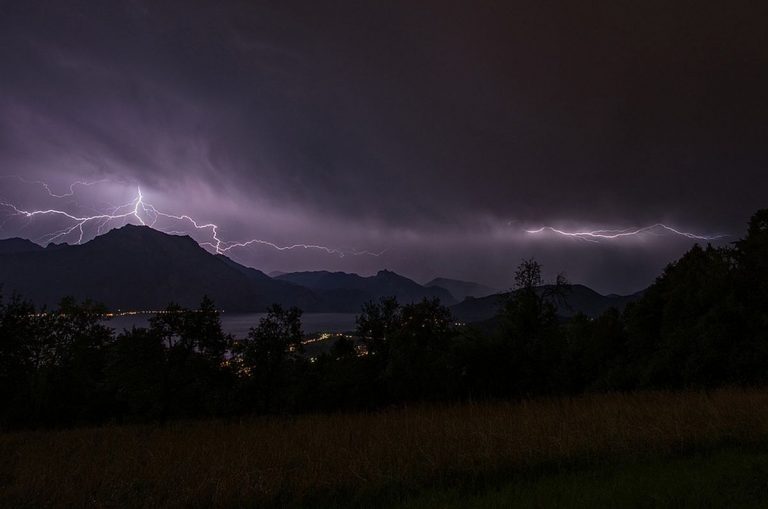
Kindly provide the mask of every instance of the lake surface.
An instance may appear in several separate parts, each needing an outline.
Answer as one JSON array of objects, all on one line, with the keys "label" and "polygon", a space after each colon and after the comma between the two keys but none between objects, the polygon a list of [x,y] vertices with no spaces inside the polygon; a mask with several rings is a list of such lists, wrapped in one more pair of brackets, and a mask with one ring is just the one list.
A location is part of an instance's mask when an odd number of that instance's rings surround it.
[{"label": "lake surface", "polygon": [[[301,317],[304,333],[329,332],[346,332],[355,330],[355,313],[306,313]],[[263,313],[239,314],[230,313],[221,313],[222,327],[225,333],[232,333],[235,337],[242,338],[246,336],[250,327],[257,326],[261,318],[267,315]],[[149,319],[152,315],[148,314],[113,317],[105,323],[119,332],[132,327],[147,327]]]}]

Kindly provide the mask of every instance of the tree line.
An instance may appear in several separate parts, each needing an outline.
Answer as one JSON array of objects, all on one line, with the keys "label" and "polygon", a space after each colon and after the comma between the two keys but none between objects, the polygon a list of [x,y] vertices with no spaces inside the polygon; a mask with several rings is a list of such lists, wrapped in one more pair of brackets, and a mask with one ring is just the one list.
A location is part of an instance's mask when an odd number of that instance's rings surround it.
[{"label": "tree line", "polygon": [[626,391],[644,389],[710,388],[723,385],[765,384],[768,380],[768,208],[753,215],[745,238],[725,247],[695,246],[668,267],[634,304],[591,318],[581,314],[566,320],[556,315],[557,303],[568,305],[568,284],[560,278],[543,293],[540,264],[531,259],[522,262],[515,273],[516,288],[509,292],[495,319],[480,325],[457,324],[437,299],[402,305],[391,297],[364,305],[357,318],[357,335],[364,349],[348,337],[340,336],[328,351],[312,359],[303,354],[301,310],[273,305],[243,339],[224,334],[215,304],[205,297],[196,311],[173,306],[151,318],[148,326],[115,332],[102,321],[106,309],[95,303],[64,299],[56,310],[41,310],[17,295],[0,301],[0,424],[3,428],[54,427],[111,422],[160,421],[179,418],[370,409],[418,401],[448,401],[564,395],[593,391]]}]

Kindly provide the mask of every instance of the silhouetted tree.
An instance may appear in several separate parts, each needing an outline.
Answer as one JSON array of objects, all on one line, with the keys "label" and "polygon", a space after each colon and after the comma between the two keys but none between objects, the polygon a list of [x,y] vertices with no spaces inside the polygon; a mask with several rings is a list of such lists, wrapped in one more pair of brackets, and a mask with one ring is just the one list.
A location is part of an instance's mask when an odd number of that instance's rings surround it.
[{"label": "silhouetted tree", "polygon": [[563,385],[562,354],[565,348],[564,339],[557,316],[555,303],[557,298],[562,298],[566,290],[565,277],[559,276],[552,288],[542,289],[541,265],[533,259],[521,261],[515,273],[516,290],[510,292],[499,313],[499,332],[503,339],[504,350],[498,353],[508,360],[507,369],[509,373],[507,385],[511,394],[531,394],[541,392],[552,392],[560,389]]},{"label": "silhouetted tree", "polygon": [[231,337],[223,333],[219,315],[213,302],[208,297],[204,297],[198,310],[188,310],[171,303],[164,311],[150,318],[149,333],[160,340],[166,347],[166,356],[164,379],[163,416],[176,416],[213,415],[219,413],[226,413],[231,406],[231,391],[234,381],[233,374],[229,368],[224,355],[231,342]]},{"label": "silhouetted tree", "polygon": [[198,352],[211,359],[219,360],[231,345],[231,337],[223,333],[219,313],[214,303],[208,296],[204,296],[198,309],[193,312],[184,314],[182,337]]},{"label": "silhouetted tree", "polygon": [[[764,350],[768,344],[768,209],[763,209],[755,213],[750,220],[746,237],[735,243],[735,248],[733,256],[737,271],[736,286],[737,300],[744,306],[749,317],[745,324],[745,334],[749,339],[748,344],[743,345],[743,352],[745,359],[750,358],[758,361],[763,358]],[[761,369],[766,370],[755,363],[748,367],[751,372]]]},{"label": "silhouetted tree", "polygon": [[298,407],[308,411],[318,410],[327,411],[350,409],[372,408],[382,403],[379,375],[369,356],[358,356],[354,340],[343,336],[335,340],[329,351],[314,357],[310,363],[303,363],[300,383]]},{"label": "silhouetted tree", "polygon": [[534,291],[536,287],[541,286],[543,282],[541,272],[541,265],[533,259],[523,260],[516,269],[514,277],[515,287],[517,290]]},{"label": "silhouetted tree", "polygon": [[104,386],[104,347],[111,338],[112,330],[101,322],[106,309],[101,305],[88,301],[78,304],[73,298],[66,298],[61,301],[57,312],[47,315],[48,321],[43,331],[48,337],[48,361],[37,373],[35,398],[41,412],[39,416],[44,422],[57,423],[91,422],[100,418],[106,405]]},{"label": "silhouetted tree", "polygon": [[169,303],[161,313],[156,314],[149,319],[149,327],[152,332],[163,341],[166,348],[171,349],[179,346],[190,350],[194,345],[187,344],[183,335],[185,318],[184,317],[185,309],[175,303]]},{"label": "silhouetted tree", "polygon": [[158,419],[164,416],[168,389],[166,351],[161,338],[152,330],[134,327],[121,333],[110,346],[107,354],[106,377],[109,389],[113,399],[113,413],[117,416],[138,420]]},{"label": "silhouetted tree", "polygon": [[330,356],[334,359],[339,360],[357,356],[356,353],[354,341],[350,338],[341,335],[339,338],[335,340],[329,352]]},{"label": "silhouetted tree", "polygon": [[456,333],[450,311],[446,307],[441,305],[439,299],[424,299],[422,302],[403,306],[399,314],[399,327],[389,331],[389,360],[386,370],[386,376],[392,396],[396,399],[432,399],[446,396],[452,392],[455,379],[454,366],[451,356],[451,343]]},{"label": "silhouetted tree", "polygon": [[294,307],[285,311],[278,303],[267,308],[267,316],[261,319],[258,326],[250,329],[247,340],[239,342],[236,350],[240,364],[239,369],[243,375],[245,398],[260,411],[273,411],[277,409],[279,396],[283,396],[302,348],[301,341],[303,337],[300,318],[302,311]]},{"label": "silhouetted tree", "polygon": [[400,307],[395,297],[382,298],[379,302],[369,302],[364,304],[360,313],[356,318],[357,332],[366,346],[369,355],[376,355],[386,358],[388,351],[388,341],[401,325]]},{"label": "silhouetted tree", "polygon": [[741,312],[729,296],[733,296],[732,273],[729,251],[725,249],[705,248],[696,245],[679,260],[669,265],[640,301],[629,307],[626,313],[628,344],[626,371],[635,377],[637,387],[677,387],[697,385],[710,385],[727,378],[728,365],[735,339],[741,335]]},{"label": "silhouetted tree", "polygon": [[567,283],[560,275],[552,285],[543,285],[541,266],[533,259],[523,260],[514,275],[515,284],[494,320],[479,327],[454,325],[449,310],[434,299],[400,306],[393,297],[365,304],[357,318],[357,332],[369,355],[359,355],[353,340],[342,336],[325,352],[306,359],[302,351],[301,310],[274,305],[246,338],[236,342],[223,332],[215,304],[205,296],[196,311],[173,305],[150,319],[149,328],[134,328],[115,335],[106,324],[102,305],[65,298],[55,310],[38,309],[18,296],[0,300],[0,427],[63,426],[116,419],[141,420],[255,412],[318,411],[373,407],[406,401],[520,396],[644,388],[712,387],[724,384],[764,384],[768,379],[768,210],[760,210],[751,218],[746,236],[729,247],[695,246],[665,270],[640,298],[621,313],[613,309],[593,318],[580,314],[566,320],[557,311],[567,308]]},{"label": "silhouetted tree", "polygon": [[22,423],[29,415],[30,398],[29,385],[36,368],[35,344],[42,342],[37,325],[39,317],[35,315],[35,307],[15,294],[6,302],[0,293],[0,403],[0,424],[8,425]]},{"label": "silhouetted tree", "polygon": [[564,351],[563,368],[567,381],[568,392],[580,392],[586,390],[608,390],[626,388],[628,384],[623,364],[627,361],[622,357],[623,349],[626,340],[625,327],[622,315],[618,310],[612,308],[593,320],[580,312],[564,325],[564,331],[567,347]]}]

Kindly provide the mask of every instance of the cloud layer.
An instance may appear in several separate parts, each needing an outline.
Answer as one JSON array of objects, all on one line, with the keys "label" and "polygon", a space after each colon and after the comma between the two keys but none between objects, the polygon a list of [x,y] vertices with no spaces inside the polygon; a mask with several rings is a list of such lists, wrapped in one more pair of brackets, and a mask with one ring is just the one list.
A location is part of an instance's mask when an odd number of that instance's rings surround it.
[{"label": "cloud layer", "polygon": [[[157,207],[221,224],[222,236],[236,241],[259,237],[282,245],[299,242],[387,252],[382,257],[336,257],[314,250],[281,252],[262,247],[230,252],[234,258],[266,270],[329,269],[368,273],[387,267],[424,281],[436,275],[470,278],[498,287],[507,286],[520,257],[537,256],[552,273],[562,271],[603,291],[631,291],[647,285],[661,268],[690,245],[692,240],[666,235],[596,245],[552,236],[535,240],[523,233],[529,227],[619,228],[665,222],[689,231],[740,234],[751,212],[766,205],[768,37],[755,10],[730,6],[728,11],[698,5],[693,10],[663,2],[610,2],[587,11],[559,2],[402,3],[316,2],[89,2],[0,4],[0,174],[50,181],[65,189],[72,180],[108,178],[112,184],[84,191],[79,206],[96,208],[131,195],[139,184]],[[37,208],[48,200],[36,187],[0,178],[0,196]],[[35,235],[50,225],[6,221],[0,236]]]}]

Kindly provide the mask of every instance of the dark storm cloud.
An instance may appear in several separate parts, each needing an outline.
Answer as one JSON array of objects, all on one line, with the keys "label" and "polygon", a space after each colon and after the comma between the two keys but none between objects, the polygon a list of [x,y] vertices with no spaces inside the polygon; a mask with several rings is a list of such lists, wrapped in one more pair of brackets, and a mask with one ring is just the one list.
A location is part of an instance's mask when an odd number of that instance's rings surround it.
[{"label": "dark storm cloud", "polygon": [[574,279],[587,278],[606,290],[639,286],[690,243],[666,238],[649,247],[586,246],[579,241],[532,242],[519,232],[527,226],[555,223],[587,227],[618,227],[667,221],[693,231],[739,233],[749,214],[766,203],[768,46],[762,5],[671,2],[602,2],[596,5],[560,2],[74,2],[0,2],[0,172],[50,178],[106,176],[143,184],[201,214],[229,222],[231,237],[243,238],[255,227],[270,236],[395,249],[387,260],[337,261],[262,253],[252,263],[267,268],[316,268],[330,264],[341,270],[375,271],[377,262],[425,279],[437,273],[508,282],[509,265],[533,253],[555,268],[566,266]]}]

